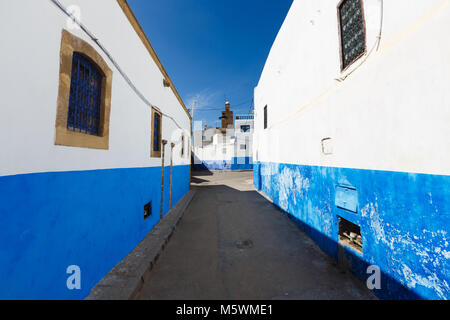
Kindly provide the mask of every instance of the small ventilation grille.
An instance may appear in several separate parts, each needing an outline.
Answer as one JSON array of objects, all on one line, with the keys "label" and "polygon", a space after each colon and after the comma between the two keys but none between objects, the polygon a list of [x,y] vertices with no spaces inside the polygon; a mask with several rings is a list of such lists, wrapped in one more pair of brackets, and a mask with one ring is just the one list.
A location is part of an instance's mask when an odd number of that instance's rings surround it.
[{"label": "small ventilation grille", "polygon": [[144,219],[148,219],[152,214],[152,202],[150,202],[144,206]]}]

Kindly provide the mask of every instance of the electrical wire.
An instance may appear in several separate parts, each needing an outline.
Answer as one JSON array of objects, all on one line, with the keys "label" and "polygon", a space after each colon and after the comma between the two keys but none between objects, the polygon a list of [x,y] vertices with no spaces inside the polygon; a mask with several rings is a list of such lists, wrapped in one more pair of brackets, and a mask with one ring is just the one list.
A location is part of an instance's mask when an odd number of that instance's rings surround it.
[{"label": "electrical wire", "polygon": [[[363,65],[371,55],[375,49],[378,51],[381,42],[383,29],[384,17],[384,0],[380,0],[381,4],[380,26],[380,30],[376,40],[373,47],[359,65],[357,66],[350,72],[343,77],[335,79],[336,81],[341,82],[345,81],[346,79]],[[310,107],[325,97],[329,94],[337,87],[337,83],[329,88],[321,94],[315,98],[309,103],[303,106],[288,116],[270,126],[269,129],[271,129],[282,124],[292,120],[297,115],[305,109]]]},{"label": "electrical wire", "polygon": [[164,116],[169,119],[173,121],[176,126],[182,131],[183,129],[173,117],[165,113],[151,103],[147,99],[137,88],[131,80],[112,56],[108,51],[101,43],[97,37],[80,21],[72,14],[57,0],[49,0],[58,8],[78,25],[89,37],[104,53],[115,67],[122,76],[127,83],[142,101],[148,106],[157,110]]},{"label": "electrical wire", "polygon": [[[214,106],[202,106],[202,107],[195,110],[196,111],[222,111],[225,109],[221,108],[218,108]],[[232,104],[233,109],[234,108],[242,106],[251,102],[252,102],[253,105],[253,97],[252,99],[242,102],[238,104]]]},{"label": "electrical wire", "polygon": [[238,107],[244,105],[253,101],[253,97],[252,99],[246,101],[238,104],[234,104],[233,107]]},{"label": "electrical wire", "polygon": [[383,30],[384,18],[384,0],[381,0],[381,14],[380,31],[378,36],[379,42],[378,40],[377,51],[378,51],[381,43],[381,39]]}]

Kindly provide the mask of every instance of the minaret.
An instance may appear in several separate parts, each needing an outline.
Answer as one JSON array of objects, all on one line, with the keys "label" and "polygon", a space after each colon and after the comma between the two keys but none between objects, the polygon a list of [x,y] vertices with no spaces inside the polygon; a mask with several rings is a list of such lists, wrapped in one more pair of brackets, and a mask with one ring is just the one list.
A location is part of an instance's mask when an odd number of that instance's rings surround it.
[{"label": "minaret", "polygon": [[228,129],[231,124],[231,127],[234,123],[234,115],[232,111],[231,110],[230,103],[227,101],[225,105],[225,111],[222,111],[222,115],[220,118],[220,119],[222,122],[222,129]]}]

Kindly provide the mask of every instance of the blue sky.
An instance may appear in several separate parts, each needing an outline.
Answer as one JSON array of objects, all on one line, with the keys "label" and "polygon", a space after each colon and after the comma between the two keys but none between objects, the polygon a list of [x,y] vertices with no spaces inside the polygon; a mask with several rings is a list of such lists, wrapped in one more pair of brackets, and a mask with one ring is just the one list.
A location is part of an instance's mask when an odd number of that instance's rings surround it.
[{"label": "blue sky", "polygon": [[226,99],[230,101],[232,110],[237,114],[242,113],[247,114],[251,109],[254,88],[257,84],[271,47],[291,5],[293,0],[144,0],[129,0],[130,5],[186,105],[190,110],[193,99],[198,101],[195,116],[196,121],[201,120],[212,126],[216,126]]}]

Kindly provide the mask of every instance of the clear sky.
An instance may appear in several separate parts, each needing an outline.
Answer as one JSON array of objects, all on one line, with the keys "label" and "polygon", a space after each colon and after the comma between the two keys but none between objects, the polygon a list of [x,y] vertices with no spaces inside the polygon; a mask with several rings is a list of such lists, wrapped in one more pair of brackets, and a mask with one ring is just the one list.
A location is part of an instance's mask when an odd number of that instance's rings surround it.
[{"label": "clear sky", "polygon": [[292,0],[129,0],[130,5],[186,105],[190,109],[194,100],[198,101],[195,114],[195,121],[205,121],[208,125],[216,126],[226,100],[230,101],[232,110],[237,114],[248,114],[252,107],[253,89],[257,84],[271,47],[292,3]]}]

